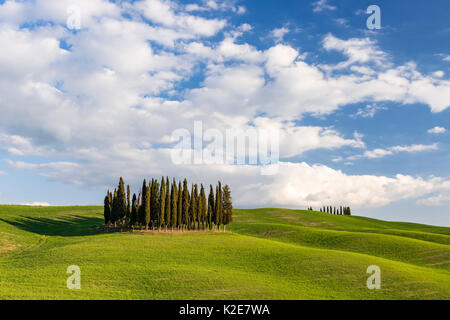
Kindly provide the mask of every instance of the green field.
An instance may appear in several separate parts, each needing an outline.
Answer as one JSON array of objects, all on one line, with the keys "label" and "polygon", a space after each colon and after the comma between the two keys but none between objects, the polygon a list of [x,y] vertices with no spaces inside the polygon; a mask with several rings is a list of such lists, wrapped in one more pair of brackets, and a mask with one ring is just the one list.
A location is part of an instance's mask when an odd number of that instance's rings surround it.
[{"label": "green field", "polygon": [[[0,206],[0,299],[450,299],[450,228],[406,223],[381,221],[357,216],[337,216],[324,213],[298,210],[272,209],[234,210],[234,220],[225,233],[127,233],[103,234],[95,227],[102,224],[103,207],[45,207]],[[66,288],[67,268],[70,264],[81,267],[81,290],[70,290]],[[368,290],[366,268],[371,265],[378,265],[381,269],[382,289]]]}]

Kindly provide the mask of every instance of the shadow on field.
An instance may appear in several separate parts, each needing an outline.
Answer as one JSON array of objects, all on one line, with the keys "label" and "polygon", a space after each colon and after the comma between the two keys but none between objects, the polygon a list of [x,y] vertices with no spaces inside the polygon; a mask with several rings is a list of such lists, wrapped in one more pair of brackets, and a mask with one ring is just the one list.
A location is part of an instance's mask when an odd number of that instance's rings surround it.
[{"label": "shadow on field", "polygon": [[65,216],[52,219],[21,216],[17,219],[8,221],[4,219],[0,219],[1,221],[26,231],[36,233],[41,235],[56,236],[67,236],[65,237],[91,235],[97,233],[95,227],[103,223],[103,219],[91,217],[87,217],[72,215],[74,216]]}]

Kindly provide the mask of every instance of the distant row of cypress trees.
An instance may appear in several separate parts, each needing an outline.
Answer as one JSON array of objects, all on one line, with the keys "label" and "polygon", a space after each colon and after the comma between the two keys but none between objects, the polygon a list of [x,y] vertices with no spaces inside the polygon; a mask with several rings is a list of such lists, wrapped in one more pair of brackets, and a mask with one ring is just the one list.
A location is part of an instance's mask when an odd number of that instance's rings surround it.
[{"label": "distant row of cypress trees", "polygon": [[[351,215],[351,211],[350,207],[345,207],[341,206],[338,208],[331,206],[325,206],[322,208],[320,208],[320,212],[331,213],[329,214],[340,215]],[[313,211],[312,207],[308,209]]]},{"label": "distant row of cypress trees", "polygon": [[192,184],[190,192],[186,178],[182,183],[175,180],[170,184],[168,177],[162,177],[161,182],[153,179],[147,184],[145,179],[138,195],[134,194],[130,201],[130,188],[128,184],[126,190],[121,176],[118,187],[112,192],[108,191],[104,201],[104,209],[105,225],[132,228],[159,229],[163,228],[180,231],[191,230],[220,230],[221,224],[225,232],[226,225],[232,222],[232,201],[230,188],[227,184],[223,189],[220,181],[214,190],[211,184],[208,199],[202,184],[199,189],[197,184]]}]

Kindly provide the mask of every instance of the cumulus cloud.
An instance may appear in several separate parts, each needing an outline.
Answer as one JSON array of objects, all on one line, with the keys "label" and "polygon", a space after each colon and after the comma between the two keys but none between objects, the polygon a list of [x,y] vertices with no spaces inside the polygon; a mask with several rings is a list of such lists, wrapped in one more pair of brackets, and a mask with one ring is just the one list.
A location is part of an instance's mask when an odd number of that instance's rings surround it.
[{"label": "cumulus cloud", "polygon": [[285,27],[280,27],[282,28],[276,28],[271,31],[271,36],[277,41],[275,42],[279,42],[283,41],[284,36],[290,31],[289,28]]},{"label": "cumulus cloud", "polygon": [[446,132],[447,130],[443,127],[435,126],[437,127],[434,127],[428,130],[427,132],[431,134],[441,134]]}]

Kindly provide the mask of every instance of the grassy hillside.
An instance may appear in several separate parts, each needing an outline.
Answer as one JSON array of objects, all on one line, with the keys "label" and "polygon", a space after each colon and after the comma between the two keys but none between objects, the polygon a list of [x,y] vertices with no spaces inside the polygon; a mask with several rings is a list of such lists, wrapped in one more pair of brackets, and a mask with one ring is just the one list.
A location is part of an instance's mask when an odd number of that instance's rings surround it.
[{"label": "grassy hillside", "polygon": [[[94,228],[102,223],[102,207],[58,207],[40,208],[13,206],[0,206],[0,299],[264,299],[450,299],[450,228],[382,221],[354,216],[336,216],[310,211],[275,209],[235,210],[235,221],[226,233],[153,234],[131,233],[101,234]],[[366,270],[369,265],[379,265],[382,273],[382,290],[368,290],[366,286]],[[69,265],[81,266],[82,279],[81,290],[67,290],[66,285],[66,270]]]}]

